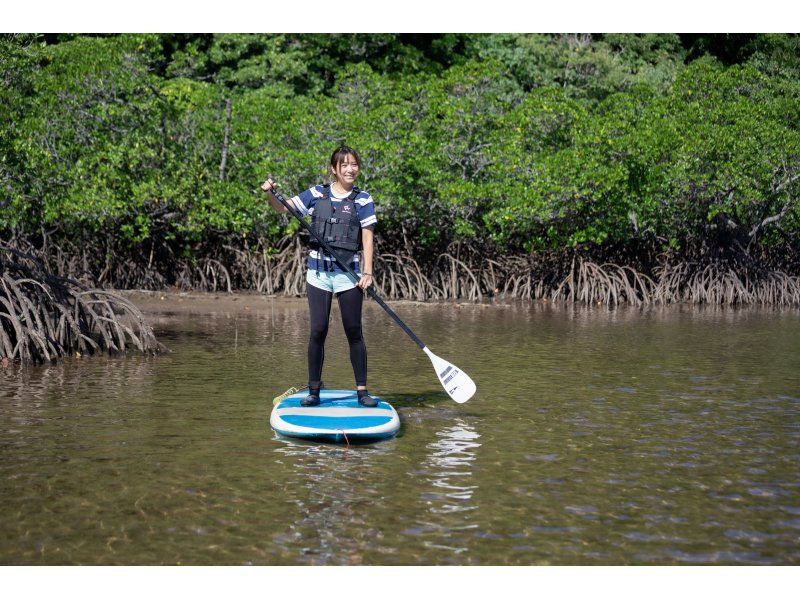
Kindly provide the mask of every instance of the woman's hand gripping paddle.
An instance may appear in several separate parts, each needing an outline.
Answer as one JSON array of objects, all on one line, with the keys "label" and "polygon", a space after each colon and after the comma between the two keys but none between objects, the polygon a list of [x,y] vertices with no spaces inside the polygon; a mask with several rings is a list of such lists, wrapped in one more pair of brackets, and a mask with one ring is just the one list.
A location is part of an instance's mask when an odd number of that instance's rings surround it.
[{"label": "woman's hand gripping paddle", "polygon": [[[366,291],[429,357],[440,382],[449,396],[458,403],[463,403],[469,400],[476,391],[476,383],[461,369],[434,354],[408,327],[386,303],[379,297],[371,285]],[[326,241],[321,238],[301,215],[297,213],[283,195],[272,186],[268,188],[262,187],[265,191],[271,190],[280,203],[286,208],[329,254],[333,256],[345,271],[351,276],[354,281],[358,281],[359,278],[353,270]]]}]

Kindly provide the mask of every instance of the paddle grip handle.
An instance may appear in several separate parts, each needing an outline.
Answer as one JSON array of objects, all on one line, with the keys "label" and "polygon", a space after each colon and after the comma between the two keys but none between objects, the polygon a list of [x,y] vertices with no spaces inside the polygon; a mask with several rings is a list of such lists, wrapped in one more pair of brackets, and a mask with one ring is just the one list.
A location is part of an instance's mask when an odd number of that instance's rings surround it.
[{"label": "paddle grip handle", "polygon": [[[353,277],[356,282],[360,279],[355,272],[324,239],[321,238],[301,215],[295,211],[291,205],[282,194],[273,188],[272,192],[283,206],[287,209],[327,252],[333,256],[344,270]],[[367,292],[387,313],[401,328],[421,349],[425,349],[426,346],[382,299],[372,287],[368,287]]]}]

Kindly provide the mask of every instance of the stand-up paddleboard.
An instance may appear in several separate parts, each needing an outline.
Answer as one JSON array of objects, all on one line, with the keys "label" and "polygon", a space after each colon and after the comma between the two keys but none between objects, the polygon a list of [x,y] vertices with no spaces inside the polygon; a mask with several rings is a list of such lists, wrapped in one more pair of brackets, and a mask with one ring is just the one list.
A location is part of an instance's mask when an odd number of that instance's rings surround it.
[{"label": "stand-up paddleboard", "polygon": [[[469,400],[476,391],[476,384],[464,371],[434,354],[378,295],[372,285],[364,289],[429,357],[442,385],[450,397],[458,403],[463,403]],[[276,188],[269,178],[261,187],[265,191],[271,191],[281,204],[320,245],[329,254],[335,257],[340,266],[349,274],[352,280],[356,282],[360,278],[342,256],[327,243],[325,239],[296,210]]]},{"label": "stand-up paddleboard", "polygon": [[393,406],[377,397],[373,397],[379,400],[377,407],[366,407],[359,405],[356,391],[323,389],[320,394],[320,405],[312,407],[304,407],[299,403],[307,395],[307,391],[296,393],[288,396],[273,408],[270,419],[271,426],[281,435],[307,439],[334,442],[344,442],[387,439],[395,435],[401,426],[398,415]]}]

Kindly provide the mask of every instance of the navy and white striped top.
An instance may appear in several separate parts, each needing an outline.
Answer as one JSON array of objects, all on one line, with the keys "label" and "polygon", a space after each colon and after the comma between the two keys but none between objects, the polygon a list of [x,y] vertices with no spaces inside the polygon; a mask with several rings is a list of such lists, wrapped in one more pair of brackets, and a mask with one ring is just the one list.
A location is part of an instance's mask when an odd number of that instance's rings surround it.
[{"label": "navy and white striped top", "polygon": [[[317,185],[291,198],[293,206],[304,216],[313,214],[314,208],[318,200],[322,199],[324,195],[322,185]],[[362,229],[376,224],[375,206],[371,195],[360,189],[355,199],[356,210]],[[309,269],[326,271],[343,274],[344,270],[330,255],[324,255],[324,251],[312,249],[309,254],[307,265]],[[333,192],[332,188],[329,188],[331,202],[335,205],[348,197],[349,193],[340,196]],[[350,265],[356,273],[360,275],[358,252],[356,253]]]}]

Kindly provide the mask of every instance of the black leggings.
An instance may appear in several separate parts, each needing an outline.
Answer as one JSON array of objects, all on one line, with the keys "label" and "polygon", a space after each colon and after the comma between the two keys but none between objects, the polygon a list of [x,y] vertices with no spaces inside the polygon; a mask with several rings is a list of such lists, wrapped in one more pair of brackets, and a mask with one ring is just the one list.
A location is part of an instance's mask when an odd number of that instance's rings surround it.
[{"label": "black leggings", "polygon": [[[363,291],[357,287],[336,294],[339,304],[344,329],[349,345],[350,358],[357,386],[366,386],[367,374],[367,353],[362,331],[361,321],[363,298]],[[324,345],[327,334],[333,293],[319,288],[307,283],[307,293],[310,312],[310,335],[308,347],[308,362],[309,384],[316,386],[320,383],[324,357]]]}]

